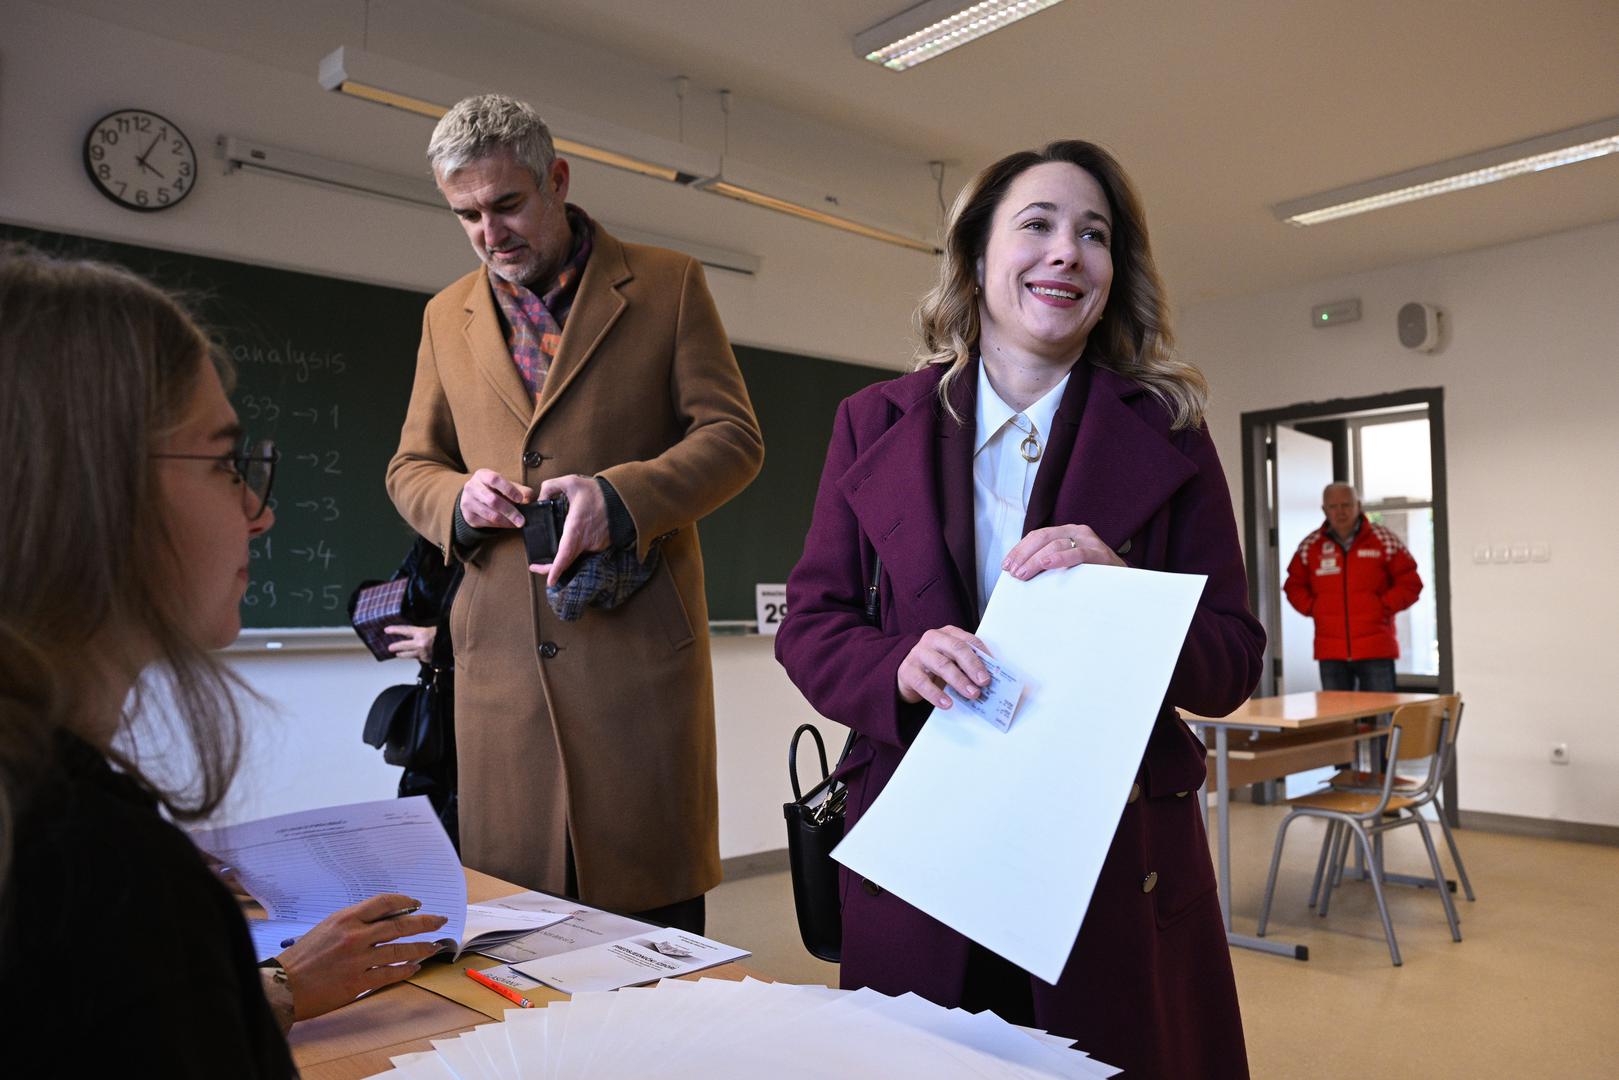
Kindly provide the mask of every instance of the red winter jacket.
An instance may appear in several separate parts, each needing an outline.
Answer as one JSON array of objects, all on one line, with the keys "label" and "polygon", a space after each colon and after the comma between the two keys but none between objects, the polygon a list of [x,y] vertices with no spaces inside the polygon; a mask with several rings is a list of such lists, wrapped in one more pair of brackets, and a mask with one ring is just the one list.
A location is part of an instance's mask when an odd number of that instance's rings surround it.
[{"label": "red winter jacket", "polygon": [[1355,660],[1393,658],[1400,656],[1393,615],[1415,603],[1423,587],[1413,558],[1395,533],[1363,517],[1350,549],[1345,553],[1325,523],[1303,540],[1290,564],[1284,590],[1291,605],[1301,613],[1314,618],[1316,630],[1314,657],[1319,660]]}]

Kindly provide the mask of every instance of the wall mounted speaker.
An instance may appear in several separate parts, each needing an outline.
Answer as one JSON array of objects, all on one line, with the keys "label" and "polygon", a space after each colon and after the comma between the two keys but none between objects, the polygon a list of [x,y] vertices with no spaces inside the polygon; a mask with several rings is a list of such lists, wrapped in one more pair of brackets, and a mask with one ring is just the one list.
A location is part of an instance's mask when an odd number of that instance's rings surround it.
[{"label": "wall mounted speaker", "polygon": [[1397,315],[1397,332],[1400,343],[1408,349],[1431,353],[1437,350],[1441,344],[1442,326],[1442,313],[1436,306],[1424,303],[1410,302],[1400,306]]}]

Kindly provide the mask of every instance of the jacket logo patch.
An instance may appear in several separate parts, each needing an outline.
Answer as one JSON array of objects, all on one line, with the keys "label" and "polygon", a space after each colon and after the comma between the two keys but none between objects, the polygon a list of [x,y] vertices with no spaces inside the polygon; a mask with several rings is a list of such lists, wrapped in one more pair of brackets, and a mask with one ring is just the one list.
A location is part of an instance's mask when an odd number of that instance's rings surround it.
[{"label": "jacket logo patch", "polygon": [[1357,552],[1357,557],[1370,558],[1380,558],[1383,553],[1377,549],[1363,549]]}]

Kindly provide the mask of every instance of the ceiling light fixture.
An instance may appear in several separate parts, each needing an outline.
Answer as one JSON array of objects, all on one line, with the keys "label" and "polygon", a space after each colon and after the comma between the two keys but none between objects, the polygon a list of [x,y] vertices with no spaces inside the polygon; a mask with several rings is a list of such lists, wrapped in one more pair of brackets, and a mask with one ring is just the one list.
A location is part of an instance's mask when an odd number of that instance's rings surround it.
[{"label": "ceiling light fixture", "polygon": [[903,71],[1052,6],[1062,0],[927,0],[857,34],[853,41],[855,55],[895,71]]},{"label": "ceiling light fixture", "polygon": [[[423,207],[442,213],[447,212],[446,200],[436,186],[426,178],[399,175],[258,142],[237,136],[221,135],[217,143],[228,173],[244,170],[331,186],[355,193],[381,197]],[[673,249],[689,255],[711,269],[724,270],[748,276],[758,275],[762,262],[759,256],[603,221],[603,225],[618,239]]]},{"label": "ceiling light fixture", "polygon": [[1619,116],[1589,124],[1279,204],[1271,208],[1277,219],[1296,226],[1307,226],[1461,190],[1619,152]]},{"label": "ceiling light fixture", "polygon": [[[550,107],[546,116],[556,150],[564,155],[674,183],[689,184],[716,171],[718,160],[687,145],[657,138]],[[319,79],[324,88],[437,120],[448,111],[449,104],[480,92],[481,88],[343,45],[321,60]]]},{"label": "ceiling light fixture", "polygon": [[[772,176],[765,183],[750,183],[737,177],[765,173],[702,151],[683,143],[662,139],[547,106],[546,118],[556,150],[561,154],[725,196],[872,239],[923,252],[938,253],[933,244],[887,229],[815,208],[816,198],[784,197],[794,187],[790,181]],[[437,120],[447,112],[448,104],[488,89],[343,45],[321,60],[319,78],[323,88]]]}]

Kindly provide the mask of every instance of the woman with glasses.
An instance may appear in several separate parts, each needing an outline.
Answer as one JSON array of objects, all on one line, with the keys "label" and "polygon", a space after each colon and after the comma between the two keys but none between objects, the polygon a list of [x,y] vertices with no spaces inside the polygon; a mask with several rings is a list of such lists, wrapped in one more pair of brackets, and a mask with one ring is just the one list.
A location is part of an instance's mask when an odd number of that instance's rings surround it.
[{"label": "woman with glasses", "polygon": [[[175,822],[201,819],[219,807],[241,754],[235,678],[210,652],[235,640],[248,572],[248,541],[274,524],[268,501],[277,453],[268,442],[246,443],[225,393],[232,374],[187,315],[166,295],[127,271],[91,262],[54,260],[17,247],[0,248],[0,664],[0,993],[9,1030],[7,1061],[17,1075],[84,1074],[147,1060],[169,1076],[290,1076],[295,1072],[284,1036],[293,1019],[314,1016],[409,975],[435,946],[385,942],[439,928],[441,916],[384,917],[415,905],[408,896],[379,896],[330,917],[264,969],[257,968],[239,905]],[[161,754],[160,775],[142,769]]]}]

